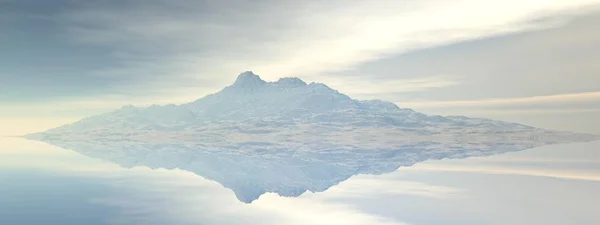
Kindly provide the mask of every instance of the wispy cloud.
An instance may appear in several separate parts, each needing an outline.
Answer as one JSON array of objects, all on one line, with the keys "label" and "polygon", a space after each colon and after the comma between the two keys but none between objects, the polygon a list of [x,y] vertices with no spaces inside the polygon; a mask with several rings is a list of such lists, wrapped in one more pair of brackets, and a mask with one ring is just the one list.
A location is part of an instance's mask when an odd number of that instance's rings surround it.
[{"label": "wispy cloud", "polygon": [[453,172],[465,172],[476,173],[499,174],[517,175],[546,177],[564,179],[590,181],[600,182],[600,174],[595,172],[585,171],[571,171],[547,169],[523,168],[516,168],[496,166],[474,166],[452,165],[417,165],[409,169],[414,170],[430,171]]},{"label": "wispy cloud", "polygon": [[500,98],[476,100],[458,101],[432,101],[410,102],[404,102],[401,104],[418,108],[425,108],[432,107],[436,108],[443,107],[454,107],[477,106],[491,106],[514,105],[522,105],[546,103],[570,103],[581,102],[600,101],[600,92],[584,92],[580,93],[572,93],[555,95],[537,96],[513,98]]},{"label": "wispy cloud", "polygon": [[222,77],[250,69],[262,74],[269,80],[284,76],[314,77],[318,82],[320,75],[348,68],[392,54],[462,41],[527,30],[544,28],[556,25],[540,19],[545,17],[584,9],[599,2],[590,0],[564,1],[491,1],[465,0],[449,2],[429,1],[389,1],[385,0],[348,2],[344,1],[312,2],[248,2],[211,3],[180,0],[168,1],[153,0],[149,1],[129,1],[118,8],[110,5],[91,3],[81,3],[81,8],[64,15],[63,19],[73,38],[81,43],[108,46],[114,49],[114,56],[123,59],[122,66],[102,72],[102,76],[115,76],[136,80],[156,88],[165,88],[165,82],[189,81],[185,83],[201,86],[206,81],[218,86],[230,79]]},{"label": "wispy cloud", "polygon": [[[217,90],[233,81],[237,73],[251,69],[269,81],[285,76],[298,76],[308,81],[321,82],[357,98],[378,98],[400,102],[403,107],[428,108],[443,106],[508,105],[515,99],[510,98],[463,101],[438,101],[414,102],[414,99],[436,99],[435,96],[410,98],[410,94],[424,95],[429,92],[462,88],[475,78],[490,83],[490,79],[465,75],[460,71],[417,71],[418,78],[389,70],[384,73],[368,73],[350,76],[343,71],[388,57],[460,42],[561,26],[577,15],[593,10],[600,4],[599,0],[549,0],[497,1],[463,0],[448,2],[433,0],[390,1],[386,0],[362,1],[202,1],[176,0],[79,1],[64,0],[48,6],[16,10],[5,17],[18,17],[20,13],[43,15],[44,19],[21,21],[17,19],[6,20],[9,25],[16,27],[15,35],[22,31],[35,32],[24,36],[14,35],[15,43],[36,50],[30,56],[18,46],[12,50],[16,53],[1,59],[13,61],[0,67],[0,92],[0,116],[9,117],[70,115],[80,117],[107,111],[129,104],[140,105],[179,103],[190,101]],[[536,101],[547,102],[554,101],[545,98],[517,99],[517,104],[524,105]],[[14,7],[31,7],[33,0],[25,4],[8,4]],[[36,45],[43,36],[48,45]],[[583,96],[567,96],[567,99],[592,98]],[[45,29],[19,29],[24,25]],[[38,98],[35,102],[27,102],[20,99]],[[16,69],[10,67],[19,63],[25,65]],[[407,98],[386,97],[390,95],[403,96]],[[490,65],[485,63],[477,72]],[[35,38],[21,43],[23,38]],[[436,67],[425,62],[424,67]],[[42,68],[37,71],[27,68]],[[461,64],[456,67],[469,67]]]},{"label": "wispy cloud", "polygon": [[521,163],[541,163],[564,164],[576,164],[595,163],[600,164],[600,160],[588,159],[576,159],[554,158],[549,158],[527,157],[508,157],[504,158],[498,157],[481,157],[477,158],[473,158],[469,160],[479,162],[491,162],[512,163],[516,162]]},{"label": "wispy cloud", "polygon": [[[510,116],[510,115],[520,117],[526,116],[545,115],[551,115],[558,116],[571,115],[581,113],[593,113],[600,112],[600,108],[578,108],[556,109],[488,109],[466,108],[454,108],[453,110],[445,111],[446,112],[454,112],[450,114],[458,113],[462,115],[468,114],[478,116],[486,115],[487,117]],[[565,107],[564,105],[557,105],[556,108]],[[566,129],[564,128],[554,128],[557,129]]]},{"label": "wispy cloud", "polygon": [[407,79],[366,79],[363,77],[352,77],[348,79],[340,79],[320,78],[328,85],[354,97],[365,97],[370,98],[388,95],[394,95],[407,92],[414,92],[427,91],[432,89],[449,87],[459,85],[461,81],[456,77],[439,75],[437,76],[432,76]]},{"label": "wispy cloud", "polygon": [[331,188],[324,194],[316,193],[317,197],[328,199],[329,198],[367,198],[374,195],[373,193],[377,193],[377,196],[401,195],[410,196],[415,196],[433,198],[442,198],[455,197],[462,194],[463,190],[451,187],[434,185],[421,182],[400,180],[386,179],[386,177],[377,177],[370,175],[360,175],[343,182],[340,184]]}]

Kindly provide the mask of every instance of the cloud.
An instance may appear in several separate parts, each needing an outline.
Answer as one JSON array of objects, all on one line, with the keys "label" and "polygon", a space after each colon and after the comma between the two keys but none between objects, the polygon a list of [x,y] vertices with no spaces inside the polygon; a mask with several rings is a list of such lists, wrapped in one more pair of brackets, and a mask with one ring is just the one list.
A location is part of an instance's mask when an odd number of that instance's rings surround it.
[{"label": "cloud", "polygon": [[576,164],[595,163],[599,163],[600,165],[600,160],[586,159],[576,159],[554,158],[545,158],[523,157],[511,157],[507,158],[493,157],[480,157],[478,158],[472,158],[469,160],[476,162],[490,162],[513,163],[541,163],[564,164]]},{"label": "cloud", "polygon": [[526,105],[544,103],[566,103],[583,102],[600,101],[600,92],[584,92],[580,93],[571,93],[554,95],[523,97],[513,98],[500,98],[476,100],[454,101],[432,101],[410,102],[405,102],[401,104],[417,108],[427,108],[434,107],[432,108],[449,107],[461,107],[484,106],[521,105]]},{"label": "cloud", "polygon": [[158,96],[151,98],[144,96],[132,96],[125,98],[120,95],[107,95],[101,98],[87,98],[63,99],[49,100],[45,102],[36,104],[26,103],[0,104],[0,120],[12,121],[23,120],[28,124],[35,124],[40,122],[44,123],[54,121],[73,121],[79,118],[95,115],[106,112],[112,111],[127,105],[134,105],[140,107],[145,107],[153,105],[180,104],[191,102],[204,96],[190,95],[182,95],[175,96],[169,95]]},{"label": "cloud", "polygon": [[[459,108],[451,110],[452,114],[458,113],[463,115],[466,114],[473,115],[481,117],[481,115],[485,115],[488,117],[509,116],[541,116],[539,115],[558,116],[569,115],[585,113],[593,113],[600,112],[600,108],[595,109],[583,108],[574,108],[552,109],[490,109]],[[563,105],[556,105],[557,108],[566,107]],[[446,114],[449,112],[445,110]],[[553,128],[556,129],[560,129],[562,128]],[[565,129],[564,126],[562,129]]]},{"label": "cloud", "polygon": [[562,179],[573,180],[591,181],[600,182],[600,174],[595,172],[585,171],[570,171],[546,169],[520,168],[512,168],[499,166],[495,167],[491,166],[473,166],[451,165],[424,165],[416,165],[410,168],[411,170],[422,171],[458,172],[480,173],[493,174],[501,174],[514,175],[533,176],[546,177]]},{"label": "cloud", "polygon": [[[463,87],[477,79],[496,84],[496,80],[464,75],[462,71],[417,71],[415,76],[403,77],[413,69],[407,66],[405,70],[387,69],[383,72],[371,72],[350,76],[347,71],[369,62],[379,61],[389,57],[466,41],[551,28],[566,24],[576,15],[595,10],[599,0],[505,1],[462,0],[449,2],[430,0],[391,1],[387,0],[363,1],[203,1],[180,0],[72,1],[64,0],[42,7],[17,10],[6,17],[19,17],[20,13],[43,15],[45,19],[39,19],[12,24],[9,37],[12,54],[0,61],[10,62],[0,67],[0,115],[6,119],[44,116],[78,118],[112,110],[127,104],[143,105],[187,102],[214,92],[231,83],[240,71],[253,70],[267,80],[273,80],[285,76],[298,76],[308,81],[323,82],[353,97],[364,98],[378,98],[400,102],[403,107],[432,108],[438,106],[475,105],[490,100],[498,105],[498,99],[485,99],[475,103],[435,101],[414,102],[418,99],[435,99],[435,92],[445,98],[460,98],[442,91],[458,90],[472,96],[483,88],[468,89]],[[455,58],[470,63],[460,68],[478,67],[466,59],[451,55],[442,59],[453,63]],[[18,8],[36,6],[34,1],[23,1],[29,4],[12,4]],[[423,64],[428,68],[438,68],[438,64],[428,61]],[[489,71],[488,64],[481,64],[484,72]],[[27,102],[27,98],[37,98],[38,102]],[[28,26],[46,29],[20,29]],[[532,80],[519,85],[529,87]],[[514,93],[501,88],[502,93]]]},{"label": "cloud", "polygon": [[440,75],[436,76],[423,77],[407,79],[366,79],[363,77],[353,77],[349,79],[340,79],[322,78],[327,85],[340,91],[348,94],[352,97],[361,97],[370,98],[388,95],[394,95],[407,92],[414,92],[427,91],[432,89],[450,87],[459,85],[461,81],[455,77],[449,76]]},{"label": "cloud", "polygon": [[240,1],[223,3],[180,0],[172,1],[128,1],[118,6],[100,3],[80,3],[80,9],[66,13],[62,18],[73,39],[84,44],[105,46],[111,48],[114,56],[122,60],[121,66],[97,72],[99,76],[118,77],[135,81],[125,83],[122,89],[136,82],[143,83],[151,87],[167,89],[185,83],[192,86],[201,86],[206,83],[220,85],[225,83],[226,77],[250,69],[272,80],[282,76],[314,77],[318,82],[327,73],[346,69],[368,61],[377,60],[387,55],[463,41],[557,25],[555,21],[549,22],[541,19],[549,16],[587,9],[599,2],[590,0],[566,1],[491,1],[465,0],[450,2],[428,1],[394,1],[380,0],[364,2],[330,1],[323,2],[263,1],[252,2]]},{"label": "cloud", "polygon": [[366,198],[373,197],[375,192],[377,196],[401,195],[405,195],[433,198],[442,198],[453,197],[462,194],[463,190],[451,187],[433,185],[421,182],[400,180],[388,179],[384,177],[379,177],[368,175],[359,175],[330,188],[327,192],[322,194],[320,193],[314,194],[319,198],[329,199],[332,198],[342,198],[346,199],[355,198]]}]

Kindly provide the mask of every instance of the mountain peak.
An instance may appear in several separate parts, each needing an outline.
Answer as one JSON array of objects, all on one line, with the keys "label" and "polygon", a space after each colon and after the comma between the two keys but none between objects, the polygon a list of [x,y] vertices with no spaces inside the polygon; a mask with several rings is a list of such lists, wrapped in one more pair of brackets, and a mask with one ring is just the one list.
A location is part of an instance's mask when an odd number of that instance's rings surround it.
[{"label": "mountain peak", "polygon": [[281,78],[275,83],[278,83],[280,85],[292,87],[300,87],[308,85],[304,82],[304,81],[299,78],[295,77],[283,77],[285,78]]},{"label": "mountain peak", "polygon": [[255,74],[251,71],[246,71],[241,73],[238,75],[238,79],[240,77],[252,76],[250,77],[254,76],[258,77],[259,76]]},{"label": "mountain peak", "polygon": [[247,89],[251,89],[262,86],[262,85],[266,84],[266,81],[262,80],[259,76],[255,74],[251,71],[245,71],[247,72],[240,73],[237,78],[234,84],[232,85],[235,87]]}]

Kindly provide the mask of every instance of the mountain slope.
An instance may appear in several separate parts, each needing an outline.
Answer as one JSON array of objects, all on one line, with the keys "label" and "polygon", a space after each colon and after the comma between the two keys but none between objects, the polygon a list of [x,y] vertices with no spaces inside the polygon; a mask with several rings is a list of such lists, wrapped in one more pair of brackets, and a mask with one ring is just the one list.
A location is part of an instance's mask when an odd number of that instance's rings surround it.
[{"label": "mountain slope", "polygon": [[[356,174],[364,173],[373,174],[392,171],[399,167],[430,159],[482,156],[526,149],[541,145],[598,140],[599,136],[546,130],[520,124],[484,119],[455,116],[432,116],[401,108],[391,103],[378,100],[363,101],[355,100],[323,84],[315,83],[308,84],[297,78],[283,78],[275,82],[267,82],[251,72],[241,73],[234,83],[218,92],[187,104],[158,106],[142,108],[127,106],[115,111],[83,119],[75,123],[25,136],[30,139],[40,140],[124,165],[140,165],[153,167],[180,168],[214,180],[233,190],[241,201],[250,202],[266,192],[274,192],[284,196],[296,196],[306,191],[321,191]],[[278,177],[268,175],[278,168],[290,172]],[[287,164],[306,168],[288,168],[280,163],[267,163],[272,160],[279,160]],[[212,165],[213,161],[231,165],[227,167]],[[206,161],[212,157],[219,158]]]},{"label": "mountain slope", "polygon": [[212,94],[187,104],[179,105],[152,106],[145,108],[126,106],[116,111],[84,119],[74,124],[50,130],[46,133],[52,133],[77,129],[85,130],[117,126],[133,127],[138,126],[148,129],[159,129],[169,127],[175,128],[187,125],[194,125],[209,122],[264,120],[294,121],[300,123],[338,123],[348,125],[373,126],[386,126],[431,128],[453,126],[490,126],[503,129],[530,128],[522,125],[482,119],[474,119],[463,117],[452,117],[430,116],[407,109],[402,109],[392,103],[376,100],[363,101],[355,100],[323,84],[317,83],[308,84],[297,78],[283,78],[275,82],[266,82],[251,72],[245,72],[240,74],[234,84],[225,88],[218,93]]}]

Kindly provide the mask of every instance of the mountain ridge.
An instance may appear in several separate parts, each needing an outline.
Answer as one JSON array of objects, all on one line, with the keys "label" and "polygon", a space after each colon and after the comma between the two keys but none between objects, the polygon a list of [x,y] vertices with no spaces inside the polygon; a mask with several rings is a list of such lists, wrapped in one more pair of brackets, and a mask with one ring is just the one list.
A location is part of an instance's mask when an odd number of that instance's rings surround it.
[{"label": "mountain ridge", "polygon": [[[458,116],[433,116],[402,108],[390,102],[379,100],[356,100],[323,84],[315,83],[307,84],[299,78],[283,78],[273,82],[266,82],[254,73],[248,71],[240,74],[234,83],[217,92],[186,104],[143,107],[126,106],[114,111],[82,119],[74,123],[24,136],[29,139],[42,141],[92,156],[116,162],[120,165],[144,165],[152,167],[180,168],[214,180],[233,190],[239,201],[250,203],[266,192],[272,192],[282,196],[297,196],[307,191],[322,191],[356,174],[378,174],[392,171],[400,167],[431,159],[483,156],[526,149],[544,145],[599,140],[600,136],[548,130],[520,124],[487,119]],[[269,177],[273,170],[289,171],[284,177]],[[216,161],[230,166],[214,165]]]},{"label": "mountain ridge", "polygon": [[[286,77],[270,82],[265,81],[251,71],[246,71],[239,74],[234,83],[222,89],[218,92],[210,94],[191,102],[179,105],[170,104],[145,107],[137,107],[129,104],[111,112],[85,118],[77,122],[45,131],[38,134],[54,131],[61,128],[80,125],[86,127],[92,127],[95,119],[101,120],[95,122],[124,122],[112,120],[106,116],[119,117],[131,123],[157,122],[166,125],[174,125],[180,123],[195,123],[225,121],[275,120],[292,121],[302,123],[345,123],[352,121],[356,124],[379,126],[387,125],[409,127],[431,127],[444,123],[451,123],[462,126],[485,125],[504,127],[511,126],[533,129],[542,129],[513,122],[506,122],[482,118],[475,118],[460,116],[449,116],[427,115],[408,108],[402,108],[393,103],[377,99],[371,100],[357,100],[350,97],[321,83],[307,83],[296,77]],[[24,135],[31,136],[36,134]]]}]

